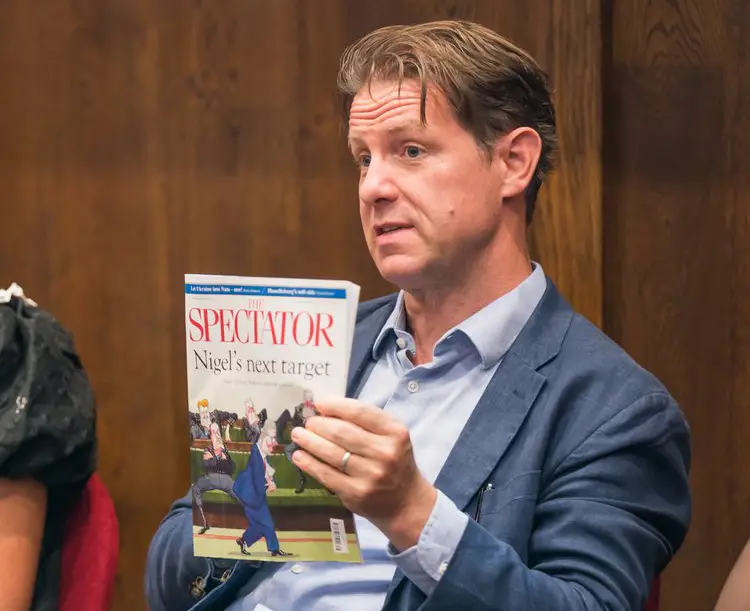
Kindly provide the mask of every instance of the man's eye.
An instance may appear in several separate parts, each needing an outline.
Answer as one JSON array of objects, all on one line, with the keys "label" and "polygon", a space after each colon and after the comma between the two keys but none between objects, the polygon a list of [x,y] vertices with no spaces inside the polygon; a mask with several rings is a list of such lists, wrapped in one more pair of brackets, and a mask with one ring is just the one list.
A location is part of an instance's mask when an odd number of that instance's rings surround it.
[{"label": "man's eye", "polygon": [[412,145],[408,146],[407,146],[405,150],[407,157],[412,158],[416,158],[421,154],[421,150],[419,147]]},{"label": "man's eye", "polygon": [[369,166],[371,162],[371,156],[369,155],[362,155],[356,159],[357,163],[360,167],[369,167]]}]

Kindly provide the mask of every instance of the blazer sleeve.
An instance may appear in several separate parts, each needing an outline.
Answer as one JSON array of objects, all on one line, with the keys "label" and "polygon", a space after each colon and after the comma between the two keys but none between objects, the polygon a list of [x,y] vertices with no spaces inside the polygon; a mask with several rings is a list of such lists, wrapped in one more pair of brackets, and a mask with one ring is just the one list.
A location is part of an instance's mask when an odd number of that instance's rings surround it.
[{"label": "blazer sleeve", "polygon": [[[169,511],[160,524],[151,542],[147,553],[145,577],[144,581],[146,600],[150,611],[186,611],[201,600],[193,596],[192,587],[198,578],[202,579],[204,584],[210,582],[209,578],[214,570],[212,563],[224,568],[230,568],[235,562],[194,556],[192,532],[192,493],[188,494],[173,503]],[[246,570],[255,571],[257,567],[246,561]]]},{"label": "blazer sleeve", "polygon": [[182,611],[188,609],[198,601],[191,593],[191,586],[199,576],[205,579],[209,576],[211,569],[208,559],[195,556],[193,552],[192,525],[192,496],[189,492],[186,496],[174,502],[169,511],[160,524],[150,544],[146,557],[145,591],[148,606],[151,611]]},{"label": "blazer sleeve", "polygon": [[689,482],[690,444],[688,427],[678,407],[667,394],[659,392],[642,397],[608,420],[564,458],[544,485],[535,511],[534,526],[529,544],[528,565],[524,563],[513,548],[470,519],[454,556],[432,593],[417,608],[426,611],[460,608],[491,611],[577,611],[605,609],[613,611],[634,611],[643,609],[653,580],[681,546],[689,526],[691,507]]}]

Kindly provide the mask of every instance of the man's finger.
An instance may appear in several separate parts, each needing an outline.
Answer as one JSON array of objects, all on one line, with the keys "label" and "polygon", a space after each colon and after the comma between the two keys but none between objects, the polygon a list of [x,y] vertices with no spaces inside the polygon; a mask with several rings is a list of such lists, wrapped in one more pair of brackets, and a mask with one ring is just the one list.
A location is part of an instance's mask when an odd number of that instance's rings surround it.
[{"label": "man's finger", "polygon": [[293,455],[293,462],[301,469],[335,494],[340,496],[343,491],[352,479],[343,473],[318,459],[304,450],[296,450]]},{"label": "man's finger", "polygon": [[374,458],[378,456],[377,449],[384,437],[376,435],[353,423],[339,418],[324,416],[316,416],[310,418],[305,425],[305,429],[312,432],[338,446],[355,454]]},{"label": "man's finger", "polygon": [[341,447],[312,431],[305,428],[297,427],[292,432],[292,438],[298,445],[316,458],[332,467],[340,470],[343,458],[347,451],[353,452],[347,464],[346,474],[352,476],[360,474],[358,467],[362,458],[358,456],[352,451]]},{"label": "man's finger", "polygon": [[396,420],[379,408],[354,399],[346,398],[336,398],[320,403],[316,403],[316,407],[321,415],[338,418],[351,422],[374,434],[387,435],[394,432],[400,424]]}]

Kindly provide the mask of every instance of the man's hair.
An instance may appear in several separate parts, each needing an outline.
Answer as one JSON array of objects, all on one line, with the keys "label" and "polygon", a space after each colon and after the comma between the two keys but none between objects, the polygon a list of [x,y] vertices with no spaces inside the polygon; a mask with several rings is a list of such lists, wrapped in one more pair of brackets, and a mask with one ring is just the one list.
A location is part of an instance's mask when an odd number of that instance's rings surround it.
[{"label": "man's hair", "polygon": [[423,24],[387,26],[371,32],[349,46],[342,55],[337,83],[342,102],[344,120],[348,124],[350,108],[354,96],[374,79],[390,80],[419,79],[421,83],[421,122],[426,123],[425,108],[428,84],[432,84],[445,95],[457,120],[488,154],[498,138],[518,127],[525,126],[532,128],[539,134],[542,144],[539,162],[525,194],[527,223],[531,221],[538,193],[545,176],[552,168],[557,145],[555,112],[546,74],[529,54],[495,32],[483,26],[468,21],[437,21]]}]

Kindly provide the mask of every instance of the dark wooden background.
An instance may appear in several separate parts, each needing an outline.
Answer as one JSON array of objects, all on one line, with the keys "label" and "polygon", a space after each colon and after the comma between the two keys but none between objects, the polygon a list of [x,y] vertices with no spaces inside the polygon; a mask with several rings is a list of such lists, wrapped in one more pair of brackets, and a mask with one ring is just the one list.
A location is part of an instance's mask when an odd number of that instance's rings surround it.
[{"label": "dark wooden background", "polygon": [[694,429],[696,516],[687,545],[665,577],[663,610],[708,610],[750,530],[749,446],[750,348],[748,263],[749,120],[741,113],[750,100],[748,52],[740,34],[750,34],[750,11],[743,0],[382,0],[378,3],[337,0],[51,0],[44,3],[4,0],[0,5],[0,206],[4,222],[0,243],[0,285],[16,281],[73,330],[96,389],[100,407],[101,473],[115,500],[123,531],[116,611],[144,609],[142,574],[148,541],[171,501],[188,488],[182,275],[187,272],[347,278],[362,284],[364,299],[393,290],[379,278],[362,241],[357,212],[355,170],[345,146],[334,101],[334,81],[340,53],[353,39],[382,24],[465,17],[489,25],[530,50],[551,73],[556,88],[562,151],[560,168],[545,190],[531,234],[533,252],[576,307],[664,379],[683,404]]},{"label": "dark wooden background", "polygon": [[603,191],[604,323],[606,330],[645,366],[662,378],[683,406],[692,427],[694,518],[687,542],[665,576],[663,609],[670,611],[712,610],[721,586],[750,533],[750,41],[750,3],[746,0],[616,0],[605,3],[604,116],[604,187]]}]

